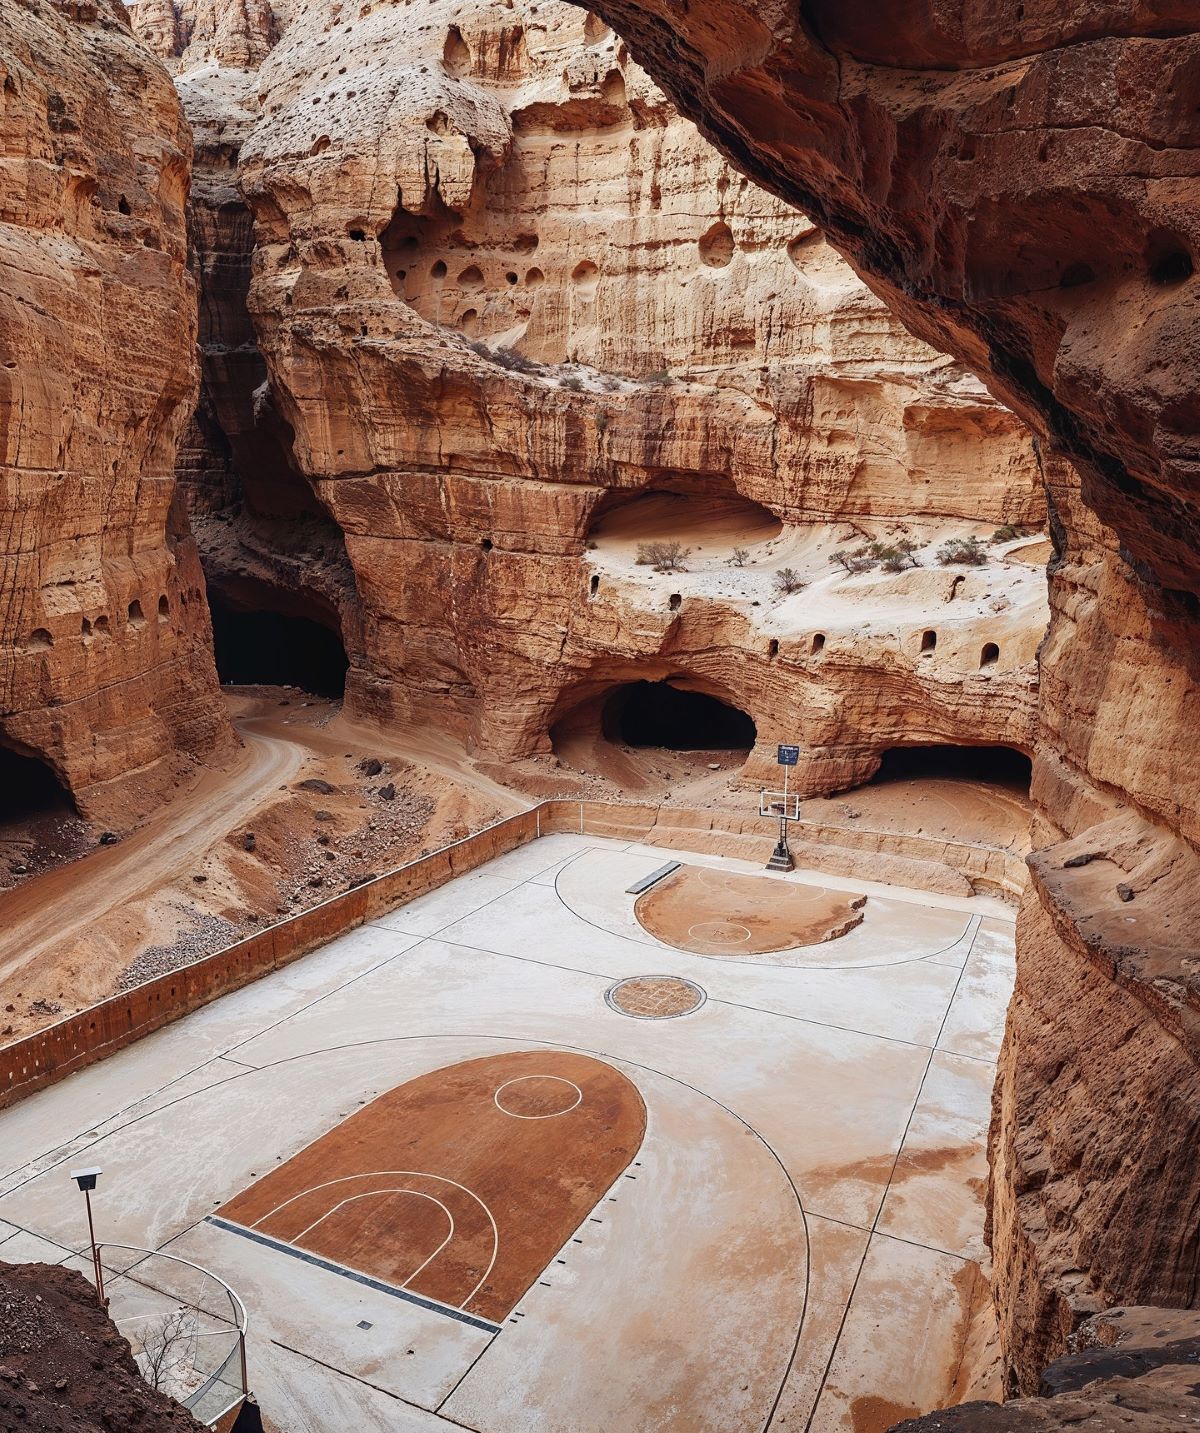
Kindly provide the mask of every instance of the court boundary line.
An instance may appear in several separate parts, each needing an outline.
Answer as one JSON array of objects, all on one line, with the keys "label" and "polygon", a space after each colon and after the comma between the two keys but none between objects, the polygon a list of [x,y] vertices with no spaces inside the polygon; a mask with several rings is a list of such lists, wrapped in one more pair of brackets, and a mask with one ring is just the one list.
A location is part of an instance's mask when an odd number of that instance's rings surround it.
[{"label": "court boundary line", "polygon": [[217,1215],[206,1215],[204,1222],[264,1246],[401,1300],[494,1335],[502,1331],[502,1326],[430,1298],[399,1287],[380,1279],[284,1242]]},{"label": "court boundary line", "polygon": [[319,1225],[331,1218],[347,1205],[362,1200],[394,1195],[408,1195],[425,1199],[437,1205],[447,1217],[449,1224],[449,1231],[435,1250],[404,1281],[402,1287],[407,1288],[441,1253],[453,1240],[455,1233],[455,1225],[452,1212],[440,1200],[421,1191],[397,1187],[368,1191],[361,1194],[348,1196],[300,1232],[293,1241],[293,1245]]},{"label": "court boundary line", "polygon": [[[561,1117],[572,1112],[584,1102],[583,1090],[574,1082],[561,1076],[541,1074],[532,1074],[515,1077],[498,1086],[493,1092],[493,1103],[498,1110],[507,1117],[526,1120],[538,1120]],[[568,1108],[543,1115],[526,1115],[513,1112],[504,1107],[499,1100],[500,1093],[514,1084],[531,1079],[548,1079],[569,1085],[575,1090],[577,1098]]]},{"label": "court boundary line", "polygon": [[[406,1170],[376,1170],[351,1173],[309,1187],[290,1196],[258,1219],[249,1227],[259,1233],[259,1226],[289,1205],[311,1194],[338,1184],[345,1184],[358,1179],[387,1177],[416,1178],[427,1178],[437,1183],[449,1185],[466,1193],[482,1209],[488,1220],[492,1231],[492,1254],[486,1270],[470,1294],[462,1301],[464,1305],[475,1298],[490,1276],[499,1254],[499,1233],[495,1218],[487,1203],[474,1191],[467,1186],[451,1178],[428,1171]],[[344,1125],[348,1116],[297,1151],[292,1160],[318,1144],[327,1136]],[[249,1185],[234,1198],[239,1198],[254,1186]],[[385,1098],[390,1091],[376,1098]],[[452,1231],[453,1233],[453,1219],[451,1215]]]},{"label": "court boundary line", "polygon": [[[836,972],[883,969],[926,962],[938,963],[935,957],[949,953],[967,939],[972,921],[999,918],[979,913],[954,912],[965,915],[965,923],[961,934],[946,945],[926,954],[896,961],[821,965],[806,962],[802,963],[771,962],[749,958],[685,951],[661,941],[657,938],[642,939],[626,931],[619,931],[604,925],[579,911],[566,898],[559,889],[557,875],[552,888],[558,901],[567,912],[590,927],[614,938],[627,941],[632,944],[701,959],[720,961],[725,963],[769,969],[788,969]],[[558,875],[562,874],[581,857],[589,853],[585,850],[563,862]],[[816,950],[832,942],[821,942],[818,946],[793,948],[797,950]],[[439,934],[436,938],[448,944],[463,944]],[[942,908],[911,902],[925,910],[938,910]],[[453,922],[443,929],[448,930],[460,922]],[[891,897],[872,898],[883,901]],[[853,929],[862,930],[861,923]],[[506,954],[506,952],[488,952],[495,954]]]}]

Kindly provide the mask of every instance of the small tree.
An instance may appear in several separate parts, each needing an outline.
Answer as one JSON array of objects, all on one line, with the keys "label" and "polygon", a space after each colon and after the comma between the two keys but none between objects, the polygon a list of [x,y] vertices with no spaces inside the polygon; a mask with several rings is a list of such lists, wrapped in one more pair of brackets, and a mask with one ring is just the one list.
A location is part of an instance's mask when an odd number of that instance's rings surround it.
[{"label": "small tree", "polygon": [[189,1310],[181,1306],[160,1316],[146,1325],[142,1338],[142,1350],[137,1359],[143,1378],[154,1390],[167,1391],[171,1385],[185,1380],[193,1365],[193,1347],[196,1329],[195,1319]]},{"label": "small tree", "polygon": [[905,538],[894,544],[875,544],[875,555],[879,560],[884,570],[890,573],[898,573],[908,568],[913,568],[919,565],[915,556],[917,545],[913,540]]},{"label": "small tree", "polygon": [[685,548],[679,541],[659,541],[638,544],[636,564],[652,566],[655,571],[660,573],[683,571],[685,561],[691,554],[691,548]]},{"label": "small tree", "polygon": [[942,565],[985,565],[988,559],[986,551],[975,536],[964,538],[951,538],[937,550],[937,560]]},{"label": "small tree", "polygon": [[839,549],[832,554],[832,560],[844,568],[847,573],[859,573],[869,570],[873,565],[873,559],[866,553],[865,549],[850,551]]},{"label": "small tree", "polygon": [[748,562],[750,555],[750,549],[743,547],[734,547],[732,556],[727,561],[727,565],[734,566],[740,568],[744,567]]},{"label": "small tree", "polygon": [[774,586],[777,591],[785,595],[790,595],[804,589],[807,584],[794,569],[787,567],[778,570],[774,576]]}]

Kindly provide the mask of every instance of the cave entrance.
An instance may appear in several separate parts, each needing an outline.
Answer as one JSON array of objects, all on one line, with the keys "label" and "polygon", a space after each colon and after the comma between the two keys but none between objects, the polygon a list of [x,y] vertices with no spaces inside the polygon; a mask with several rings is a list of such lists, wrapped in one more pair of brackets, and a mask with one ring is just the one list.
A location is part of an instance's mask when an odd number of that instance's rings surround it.
[{"label": "cave entrance", "polygon": [[673,544],[696,555],[697,560],[731,561],[739,566],[752,558],[757,546],[781,535],[783,523],[766,508],[730,490],[729,483],[704,482],[698,479],[679,486],[665,486],[635,493],[609,492],[597,506],[587,536],[598,555],[619,562],[637,562],[648,545],[661,547]]},{"label": "cave entrance", "polygon": [[76,858],[87,848],[87,825],[78,815],[74,800],[47,762],[0,743],[0,890],[7,890],[27,876],[36,874],[64,860]]},{"label": "cave entrance", "polygon": [[293,685],[317,696],[340,699],[344,696],[349,660],[339,633],[309,618],[271,611],[237,609],[210,595],[215,656],[219,680],[226,685]]},{"label": "cave entrance", "polygon": [[0,791],[4,795],[1,819],[5,825],[13,823],[23,824],[44,816],[73,816],[77,814],[74,801],[49,765],[37,757],[24,755],[4,745],[0,745]]},{"label": "cave entrance", "polygon": [[561,764],[593,780],[609,781],[622,794],[657,800],[670,794],[682,800],[706,796],[709,785],[719,786],[740,771],[757,741],[754,719],[724,698],[676,684],[691,679],[678,676],[668,680],[635,679],[608,685],[596,684],[550,727],[551,745]]},{"label": "cave entrance", "polygon": [[1014,748],[1003,746],[978,746],[932,745],[893,748],[885,752],[878,772],[872,779],[871,785],[935,778],[951,779],[1002,787],[1022,795],[1028,794],[1031,780],[1031,759]]},{"label": "cave entrance", "polygon": [[639,680],[616,688],[605,698],[601,716],[601,732],[606,740],[637,748],[653,747],[673,751],[751,751],[756,739],[756,724],[748,714],[710,694],[677,688],[666,681]]}]

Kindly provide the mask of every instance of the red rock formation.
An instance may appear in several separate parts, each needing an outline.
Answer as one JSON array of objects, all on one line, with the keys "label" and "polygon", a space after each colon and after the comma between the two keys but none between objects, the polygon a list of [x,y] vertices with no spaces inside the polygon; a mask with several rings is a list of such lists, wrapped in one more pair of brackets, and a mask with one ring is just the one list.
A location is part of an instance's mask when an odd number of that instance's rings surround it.
[{"label": "red rock formation", "polygon": [[815,0],[796,8],[763,0],[596,0],[648,70],[746,173],[804,209],[915,333],[959,356],[1080,472],[1083,501],[1066,480],[1052,482],[1052,628],[1042,655],[1042,732],[1034,788],[1040,815],[1034,891],[1022,916],[1019,975],[996,1102],[993,1201],[996,1289],[1013,1380],[1027,1392],[1080,1316],[1116,1300],[1188,1304],[1196,1298],[1200,1169],[1193,1155],[1200,1111],[1194,921],[1200,835],[1200,769],[1194,759],[1200,640],[1200,508],[1197,504],[1196,278],[1200,225],[1195,77],[1200,51],[1194,5],[920,4],[889,13],[857,0]]},{"label": "red rock formation", "polygon": [[[179,84],[204,155],[237,135],[240,183],[255,213],[257,244],[248,301],[298,469],[345,536],[356,599],[338,603],[352,666],[347,700],[366,715],[449,723],[484,750],[509,759],[548,749],[552,730],[617,682],[666,676],[729,699],[757,720],[762,773],[774,740],[805,732],[807,789],[828,789],[869,776],[884,749],[900,741],[986,741],[1030,745],[1033,657],[1044,619],[1036,568],[999,560],[970,575],[939,569],[846,578],[829,561],[837,546],[911,534],[930,556],[945,533],[1043,521],[1038,467],[1026,434],[963,371],[909,338],[796,214],[740,179],[696,138],[603,25],[556,4],[508,7],[440,0],[417,11],[356,14],[323,4],[298,13],[257,77],[263,115],[247,139],[235,114],[233,71],[186,63]],[[692,571],[678,578],[633,571],[633,543],[605,542],[605,515],[645,490],[674,493]],[[262,523],[251,534],[243,511],[205,551],[222,590],[283,589]],[[235,329],[228,267],[231,205],[201,187],[193,213],[210,312]],[[263,466],[235,456],[247,433],[249,373],[235,377],[230,344],[206,346],[207,389],[244,483]],[[687,535],[722,500],[749,514],[751,565],[730,569],[730,544]],[[811,589],[785,602],[771,584],[775,566],[795,562]],[[281,474],[276,500],[309,488]],[[249,508],[270,512],[265,495],[246,493]]]},{"label": "red rock formation", "polygon": [[195,290],[187,273],[184,215],[191,144],[171,82],[131,34],[122,6],[111,0],[66,4],[32,0],[0,12],[4,145],[0,207],[0,478],[0,744],[46,762],[86,813],[120,825],[170,787],[192,757],[209,753],[231,739],[217,694],[202,576],[185,517],[173,503],[175,441],[195,398]]}]

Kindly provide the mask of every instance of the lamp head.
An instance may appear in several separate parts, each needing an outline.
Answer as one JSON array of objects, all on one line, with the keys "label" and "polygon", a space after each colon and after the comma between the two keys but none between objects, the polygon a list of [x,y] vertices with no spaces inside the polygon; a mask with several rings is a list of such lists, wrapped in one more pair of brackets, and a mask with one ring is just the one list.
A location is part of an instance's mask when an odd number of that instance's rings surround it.
[{"label": "lamp head", "polygon": [[81,1192],[87,1192],[95,1189],[98,1177],[102,1171],[100,1167],[90,1167],[92,1168],[79,1169],[71,1171],[71,1177],[75,1179]]}]

